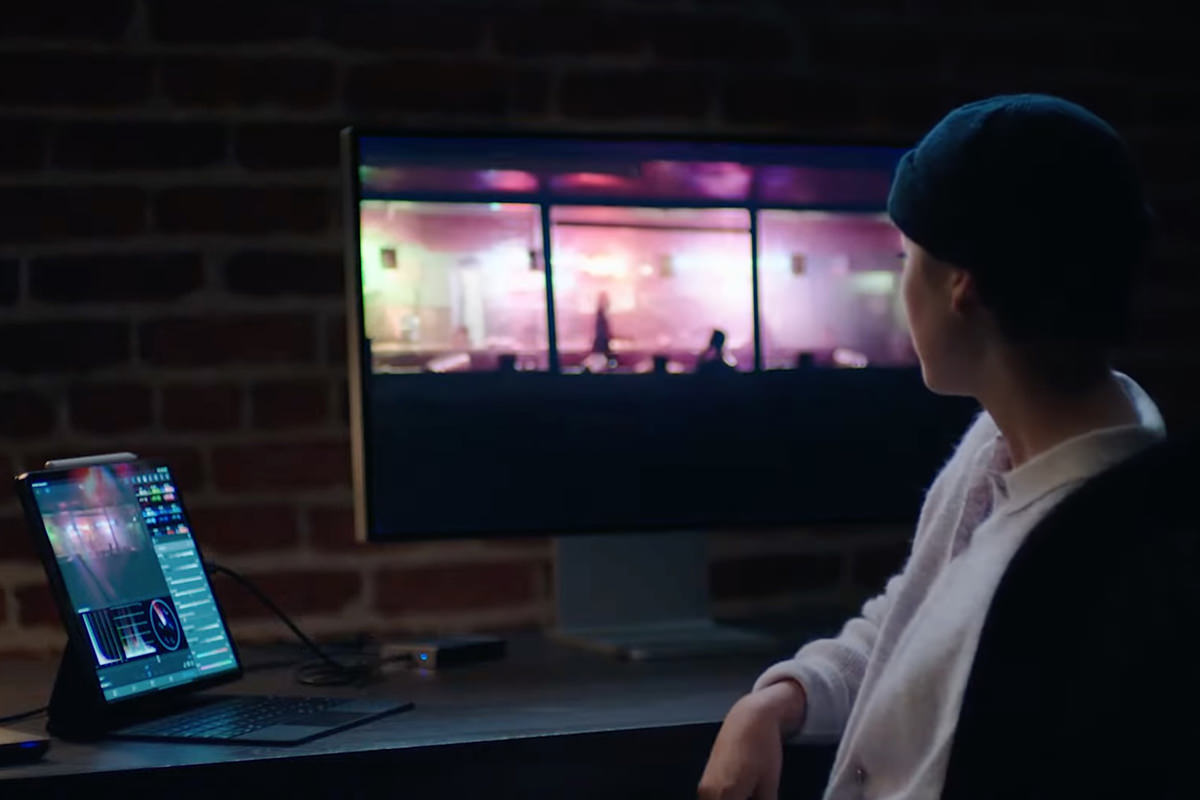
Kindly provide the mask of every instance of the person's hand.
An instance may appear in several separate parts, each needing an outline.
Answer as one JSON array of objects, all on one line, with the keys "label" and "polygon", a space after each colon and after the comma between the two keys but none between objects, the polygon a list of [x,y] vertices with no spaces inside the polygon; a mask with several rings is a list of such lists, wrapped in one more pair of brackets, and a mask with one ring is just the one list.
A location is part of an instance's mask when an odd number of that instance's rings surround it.
[{"label": "person's hand", "polygon": [[803,722],[806,698],[803,688],[795,681],[785,680],[744,696],[729,711],[717,736],[698,788],[699,800],[777,800],[782,764],[782,743],[784,736],[800,728]]}]

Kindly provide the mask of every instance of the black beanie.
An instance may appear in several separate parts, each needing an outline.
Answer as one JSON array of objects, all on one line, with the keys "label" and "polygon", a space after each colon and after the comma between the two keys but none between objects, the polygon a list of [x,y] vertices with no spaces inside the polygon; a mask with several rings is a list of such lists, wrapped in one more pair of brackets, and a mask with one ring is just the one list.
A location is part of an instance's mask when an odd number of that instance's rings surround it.
[{"label": "black beanie", "polygon": [[[985,302],[990,302],[1015,334],[1057,335],[1063,332],[1044,329],[1058,319],[1085,336],[1106,336],[1102,329],[1127,298],[1129,278],[1148,241],[1149,217],[1135,165],[1122,139],[1108,123],[1075,103],[1042,94],[1001,95],[955,108],[903,156],[897,168],[888,201],[888,212],[900,231],[936,257],[973,272]],[[1068,298],[1092,304],[1092,318],[1062,312],[1061,304]],[[1095,286],[1097,278],[1113,290]]]}]

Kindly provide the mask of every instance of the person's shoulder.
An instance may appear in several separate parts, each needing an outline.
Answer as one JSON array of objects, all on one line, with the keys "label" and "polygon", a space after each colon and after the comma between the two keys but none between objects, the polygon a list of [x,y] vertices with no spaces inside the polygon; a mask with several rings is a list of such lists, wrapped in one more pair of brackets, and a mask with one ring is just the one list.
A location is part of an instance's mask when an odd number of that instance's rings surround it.
[{"label": "person's shoulder", "polygon": [[982,409],[971,423],[955,448],[936,476],[927,494],[926,502],[936,499],[947,491],[949,485],[967,480],[973,469],[993,448],[999,435],[999,430],[992,416]]}]

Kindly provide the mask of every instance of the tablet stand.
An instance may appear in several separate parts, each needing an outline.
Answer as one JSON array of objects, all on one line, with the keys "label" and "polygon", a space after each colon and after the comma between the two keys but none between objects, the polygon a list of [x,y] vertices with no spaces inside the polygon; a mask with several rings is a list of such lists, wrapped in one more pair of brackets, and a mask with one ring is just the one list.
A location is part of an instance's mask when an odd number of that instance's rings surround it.
[{"label": "tablet stand", "polygon": [[48,708],[47,730],[53,735],[66,740],[87,740],[101,737],[111,726],[110,715],[94,686],[94,677],[86,673],[81,664],[81,655],[69,640],[60,661]]}]

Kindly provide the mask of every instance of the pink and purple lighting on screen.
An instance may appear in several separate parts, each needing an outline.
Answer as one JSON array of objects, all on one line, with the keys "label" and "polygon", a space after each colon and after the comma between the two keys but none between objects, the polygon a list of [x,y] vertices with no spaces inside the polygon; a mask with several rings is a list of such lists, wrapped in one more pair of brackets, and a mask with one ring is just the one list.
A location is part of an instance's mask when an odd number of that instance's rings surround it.
[{"label": "pink and purple lighting on screen", "polygon": [[[755,358],[751,215],[757,212],[759,332],[764,369],[915,365],[899,295],[900,235],[882,213],[768,209],[769,205],[881,206],[891,173],[875,169],[748,165],[724,161],[646,160],[618,166],[582,165],[576,170],[362,167],[362,189],[379,194],[504,196],[513,202],[458,202],[376,199],[361,200],[361,260],[365,327],[375,372],[446,372],[549,369],[550,360],[542,222],[539,202],[549,202],[552,289],[558,355],[562,372],[692,372],[704,361],[716,361],[730,372],[754,369]],[[656,201],[728,203],[728,208],[680,208],[628,205]],[[591,205],[554,203],[554,198],[566,196]]]}]

